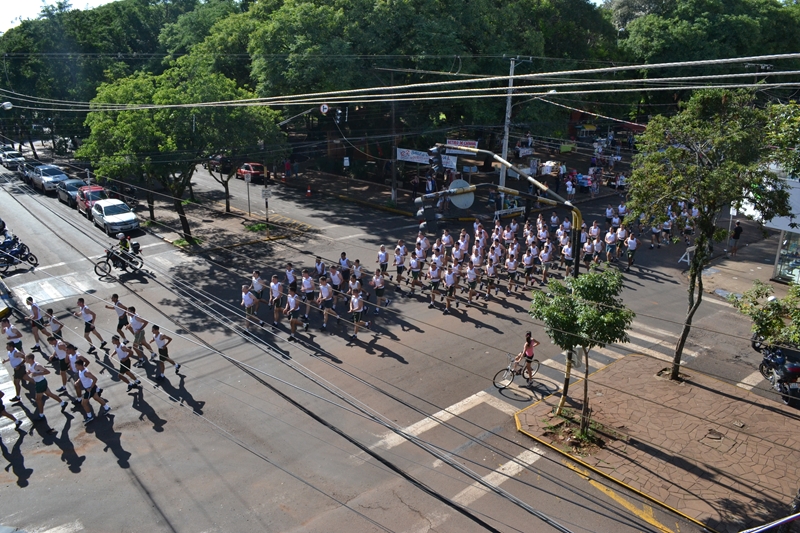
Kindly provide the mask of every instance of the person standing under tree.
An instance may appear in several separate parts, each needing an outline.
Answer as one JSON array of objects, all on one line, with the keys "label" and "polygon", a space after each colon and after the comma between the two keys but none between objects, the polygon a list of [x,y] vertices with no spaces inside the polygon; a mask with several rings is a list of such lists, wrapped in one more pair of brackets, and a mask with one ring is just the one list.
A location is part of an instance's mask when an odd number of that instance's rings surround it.
[{"label": "person standing under tree", "polygon": [[729,246],[730,256],[733,257],[735,256],[738,249],[739,240],[743,230],[741,226],[739,221],[736,221],[735,225],[730,235]]}]

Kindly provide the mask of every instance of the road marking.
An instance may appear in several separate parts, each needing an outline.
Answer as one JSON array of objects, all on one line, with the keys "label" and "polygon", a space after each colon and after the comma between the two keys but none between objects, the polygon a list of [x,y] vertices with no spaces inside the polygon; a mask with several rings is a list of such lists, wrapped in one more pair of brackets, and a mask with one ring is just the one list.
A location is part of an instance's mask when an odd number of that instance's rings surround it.
[{"label": "road marking", "polygon": [[[67,262],[61,262],[43,266],[39,266],[35,267],[35,270],[45,270],[53,268],[70,264],[75,264],[87,261],[87,260],[96,261],[105,257],[105,253],[101,255],[98,255],[87,258],[82,258],[75,261]],[[141,249],[145,249],[157,246],[166,245],[168,244],[162,241],[145,245],[140,247]]]},{"label": "road marking", "polygon": [[751,390],[763,380],[765,379],[759,370],[757,370],[744,378],[736,385],[742,388],[747,390]]},{"label": "road marking", "polygon": [[595,488],[619,504],[627,510],[657,529],[664,533],[676,533],[662,524],[655,518],[652,507],[643,503],[641,509],[634,503],[616,493],[616,492],[595,480],[591,479],[590,472],[582,469],[567,460],[562,460],[563,464],[585,479]]},{"label": "road marking", "polygon": [[76,533],[85,529],[81,522],[76,521],[71,523],[58,526],[49,529],[43,530],[35,530],[35,533]]},{"label": "road marking", "polygon": [[358,237],[367,236],[371,235],[370,234],[362,233],[357,233],[359,234],[354,234],[346,236],[333,239],[332,240],[336,241],[340,241]]},{"label": "road marking", "polygon": [[[510,416],[519,411],[515,407],[502,400],[489,395],[486,391],[481,391],[460,401],[455,404],[413,424],[401,430],[406,434],[413,436],[417,436],[455,417],[477,405],[485,403]],[[406,437],[393,432],[385,432],[379,441],[368,447],[372,450],[379,449],[391,449],[407,441]],[[363,464],[367,459],[367,453],[362,451],[349,457],[359,464]]]},{"label": "road marking", "polygon": [[[487,483],[494,486],[498,486],[511,477],[515,476],[544,456],[544,452],[537,447],[532,448],[534,449],[524,451],[514,459],[509,461],[493,472],[483,477],[482,480]],[[474,483],[456,495],[452,500],[461,505],[468,506],[484,495],[491,491],[482,484],[478,482]]]}]

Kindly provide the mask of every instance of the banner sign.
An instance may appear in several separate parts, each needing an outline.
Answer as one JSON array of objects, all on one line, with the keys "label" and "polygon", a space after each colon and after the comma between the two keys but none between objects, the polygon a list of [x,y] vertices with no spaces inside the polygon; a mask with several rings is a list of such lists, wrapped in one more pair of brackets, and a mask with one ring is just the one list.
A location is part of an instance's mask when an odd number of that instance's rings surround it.
[{"label": "banner sign", "polygon": [[526,207],[516,207],[518,208],[513,208],[501,210],[494,211],[494,218],[497,219],[504,215],[520,213],[524,213]]},{"label": "banner sign", "polygon": [[404,161],[413,162],[427,165],[430,164],[430,155],[426,152],[400,148],[398,146],[397,151],[397,160]]},{"label": "banner sign", "polygon": [[519,149],[519,157],[523,157],[533,155],[533,149],[528,147],[524,147]]},{"label": "banner sign", "polygon": [[457,156],[443,155],[442,160],[443,166],[450,169],[457,170]]},{"label": "banner sign", "polygon": [[[473,140],[463,140],[447,139],[446,142],[447,145],[456,146],[460,146],[474,148],[478,148],[478,142]],[[448,154],[475,155],[473,152],[469,152],[465,151],[448,148],[447,151]]]}]

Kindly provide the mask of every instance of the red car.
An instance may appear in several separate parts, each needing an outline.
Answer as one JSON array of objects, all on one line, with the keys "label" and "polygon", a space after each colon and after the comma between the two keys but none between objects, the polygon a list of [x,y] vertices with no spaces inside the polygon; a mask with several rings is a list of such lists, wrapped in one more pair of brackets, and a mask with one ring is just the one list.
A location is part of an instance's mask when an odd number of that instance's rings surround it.
[{"label": "red car", "polygon": [[91,212],[92,208],[97,201],[105,199],[109,199],[103,187],[94,185],[79,187],[76,198],[77,209],[79,213],[90,219],[92,217]]},{"label": "red car", "polygon": [[237,170],[237,178],[245,180],[248,175],[250,177],[250,181],[254,183],[260,181],[264,181],[266,171],[264,165],[257,163],[243,163]]}]

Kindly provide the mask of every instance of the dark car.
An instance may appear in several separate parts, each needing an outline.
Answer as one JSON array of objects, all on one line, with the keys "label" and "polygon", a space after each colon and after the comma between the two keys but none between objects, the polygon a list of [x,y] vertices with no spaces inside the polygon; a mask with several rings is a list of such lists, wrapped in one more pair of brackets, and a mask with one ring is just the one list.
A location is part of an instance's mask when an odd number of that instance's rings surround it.
[{"label": "dark car", "polygon": [[77,207],[77,196],[79,188],[86,186],[86,184],[83,180],[77,179],[68,179],[58,184],[56,188],[56,193],[59,201],[66,204],[70,207]]},{"label": "dark car", "polygon": [[244,163],[237,170],[237,178],[249,181],[253,183],[264,182],[265,170],[264,165],[257,163]]},{"label": "dark car", "polygon": [[230,158],[220,154],[217,154],[210,157],[207,164],[208,171],[222,172],[220,173],[226,174],[230,173],[233,167],[232,161]]}]

